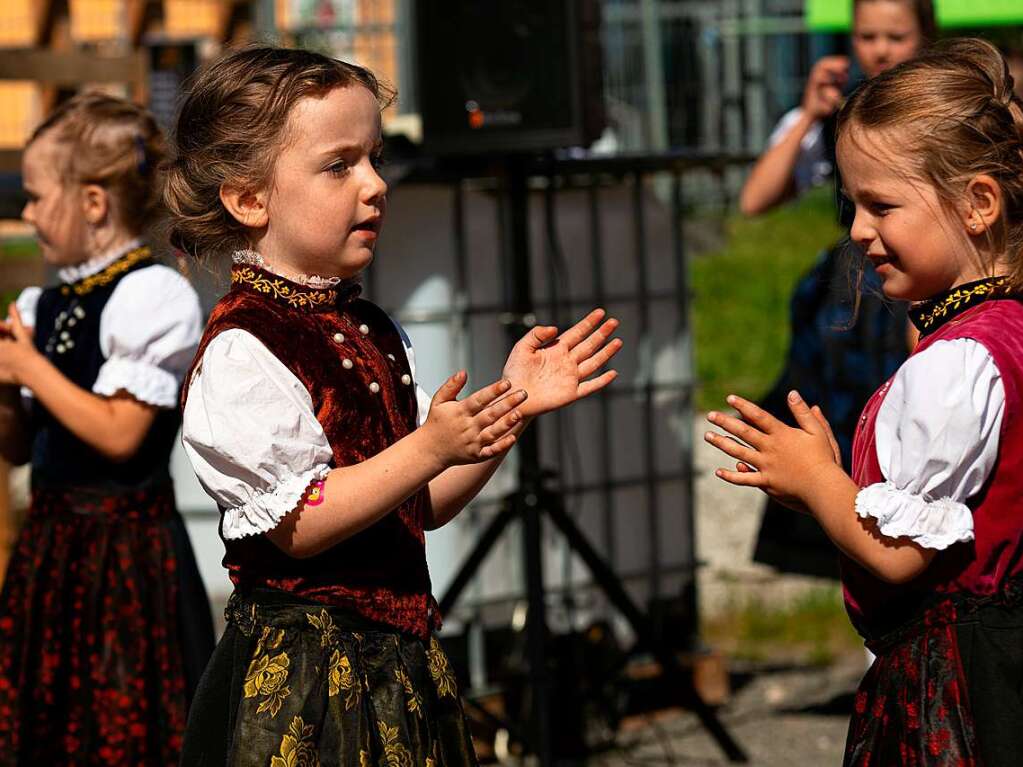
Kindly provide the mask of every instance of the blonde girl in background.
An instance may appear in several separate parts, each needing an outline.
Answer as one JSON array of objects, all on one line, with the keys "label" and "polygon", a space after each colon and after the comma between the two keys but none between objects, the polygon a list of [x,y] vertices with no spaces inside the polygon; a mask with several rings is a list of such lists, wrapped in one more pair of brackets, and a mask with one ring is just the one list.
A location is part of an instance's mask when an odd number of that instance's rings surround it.
[{"label": "blonde girl in background", "polygon": [[28,201],[22,217],[35,229],[43,259],[58,272],[57,285],[26,289],[11,308],[0,339],[0,450],[13,464],[31,462],[31,506],[12,555],[0,595],[0,765],[174,765],[178,762],[189,700],[214,643],[210,611],[182,521],[176,510],[168,466],[180,419],[177,405],[181,381],[201,335],[201,312],[195,291],[176,271],[156,263],[143,236],[160,211],[164,140],[151,114],[121,99],[88,93],[67,101],[36,130],[24,151],[23,178]]}]

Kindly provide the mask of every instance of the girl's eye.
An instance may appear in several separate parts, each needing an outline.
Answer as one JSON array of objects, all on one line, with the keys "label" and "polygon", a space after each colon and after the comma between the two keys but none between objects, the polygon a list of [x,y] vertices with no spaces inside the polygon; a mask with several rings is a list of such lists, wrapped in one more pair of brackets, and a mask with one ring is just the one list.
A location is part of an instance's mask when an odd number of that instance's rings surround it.
[{"label": "girl's eye", "polygon": [[374,168],[378,169],[382,167],[386,162],[383,152],[378,152],[372,156],[371,161]]},{"label": "girl's eye", "polygon": [[888,204],[875,202],[870,204],[871,211],[876,215],[883,216],[887,214],[894,206]]},{"label": "girl's eye", "polygon": [[337,176],[344,175],[349,169],[348,164],[344,161],[338,161],[327,168],[328,172]]}]

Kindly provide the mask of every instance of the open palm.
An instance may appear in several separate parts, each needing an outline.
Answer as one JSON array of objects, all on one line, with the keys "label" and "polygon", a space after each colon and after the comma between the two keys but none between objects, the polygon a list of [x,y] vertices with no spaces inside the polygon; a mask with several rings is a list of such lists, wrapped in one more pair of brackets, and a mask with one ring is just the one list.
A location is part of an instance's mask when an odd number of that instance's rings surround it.
[{"label": "open palm", "polygon": [[539,326],[534,328],[515,344],[505,364],[503,375],[512,382],[513,389],[525,389],[529,398],[518,408],[525,417],[534,417],[572,403],[602,389],[617,377],[617,372],[611,369],[591,379],[622,347],[621,339],[608,339],[620,323],[612,317],[603,321],[606,312],[598,308],[560,335],[555,327]]}]

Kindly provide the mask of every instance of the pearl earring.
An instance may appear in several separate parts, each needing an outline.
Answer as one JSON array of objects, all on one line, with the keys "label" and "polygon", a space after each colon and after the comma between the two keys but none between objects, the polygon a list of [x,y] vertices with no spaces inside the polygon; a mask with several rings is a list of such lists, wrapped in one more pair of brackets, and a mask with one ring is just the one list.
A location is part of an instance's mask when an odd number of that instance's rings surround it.
[{"label": "pearl earring", "polygon": [[972,222],[970,225],[971,232],[972,231],[976,231],[977,227],[977,223],[976,222]]}]

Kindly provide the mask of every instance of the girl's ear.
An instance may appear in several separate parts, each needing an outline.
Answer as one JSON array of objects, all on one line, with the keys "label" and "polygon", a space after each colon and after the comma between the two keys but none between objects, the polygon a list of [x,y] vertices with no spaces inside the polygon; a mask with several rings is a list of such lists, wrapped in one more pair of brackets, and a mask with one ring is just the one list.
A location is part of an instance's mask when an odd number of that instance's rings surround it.
[{"label": "girl's ear", "polygon": [[994,178],[986,174],[980,174],[972,179],[967,186],[963,216],[964,224],[969,235],[979,235],[988,232],[995,224],[1001,216],[1003,204],[1001,187]]},{"label": "girl's ear", "polygon": [[262,190],[256,191],[226,184],[220,186],[219,194],[220,200],[231,216],[244,226],[256,229],[267,227],[268,219],[266,201],[266,193]]},{"label": "girl's ear", "polygon": [[85,220],[92,226],[98,225],[105,221],[110,214],[110,196],[105,188],[96,184],[86,184],[82,186],[81,195],[82,207]]}]

